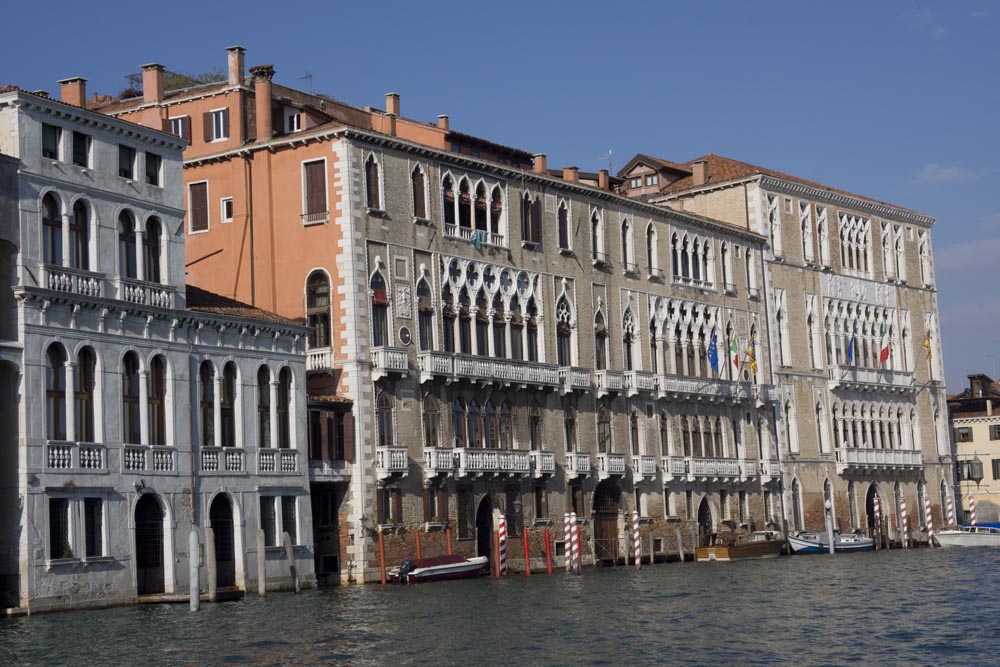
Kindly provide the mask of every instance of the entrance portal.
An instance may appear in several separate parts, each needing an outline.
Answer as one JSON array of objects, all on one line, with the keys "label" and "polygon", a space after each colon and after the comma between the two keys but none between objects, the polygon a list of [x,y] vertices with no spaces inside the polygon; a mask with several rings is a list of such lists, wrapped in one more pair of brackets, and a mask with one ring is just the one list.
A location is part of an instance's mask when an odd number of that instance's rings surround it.
[{"label": "entrance portal", "polygon": [[713,532],[713,520],[710,505],[707,496],[702,499],[698,511],[699,546],[709,546],[710,541],[710,537]]},{"label": "entrance portal", "polygon": [[875,484],[870,484],[867,494],[865,506],[866,518],[866,524],[869,536],[876,537],[877,523],[875,513],[875,499],[878,495],[881,515],[884,517],[886,513],[886,506]]},{"label": "entrance portal", "polygon": [[135,511],[135,541],[137,588],[137,595],[164,593],[163,521],[163,511],[156,497],[151,494],[145,494],[138,501]]},{"label": "entrance portal", "polygon": [[492,501],[489,495],[485,495],[480,502],[476,516],[477,556],[485,556],[489,559],[492,566],[492,558],[491,554],[493,535],[493,508]]},{"label": "entrance portal", "polygon": [[225,494],[220,494],[213,500],[210,510],[210,524],[214,533],[214,540],[217,580],[216,584],[218,588],[235,587],[235,543],[233,513],[231,502]]},{"label": "entrance portal", "polygon": [[595,558],[601,561],[616,561],[619,557],[619,517],[621,506],[621,490],[614,479],[607,479],[598,484],[594,493],[593,517]]}]

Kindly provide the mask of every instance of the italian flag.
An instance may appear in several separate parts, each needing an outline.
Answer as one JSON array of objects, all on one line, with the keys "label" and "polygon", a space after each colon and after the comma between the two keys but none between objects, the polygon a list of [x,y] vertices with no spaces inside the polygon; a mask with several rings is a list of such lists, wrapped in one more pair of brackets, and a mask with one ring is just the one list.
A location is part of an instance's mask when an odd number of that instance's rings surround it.
[{"label": "italian flag", "polygon": [[887,325],[883,324],[881,345],[879,355],[879,363],[884,366],[889,358],[890,350],[890,344]]},{"label": "italian flag", "polygon": [[731,362],[733,367],[732,372],[732,377],[738,378],[739,365],[739,355],[738,342],[735,336],[731,339],[730,352]]}]

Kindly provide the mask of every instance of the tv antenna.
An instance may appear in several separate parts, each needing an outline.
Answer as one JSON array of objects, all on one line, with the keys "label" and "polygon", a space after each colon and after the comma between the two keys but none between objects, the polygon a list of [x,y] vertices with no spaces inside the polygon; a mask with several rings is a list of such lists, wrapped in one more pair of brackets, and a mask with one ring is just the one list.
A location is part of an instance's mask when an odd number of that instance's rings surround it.
[{"label": "tv antenna", "polygon": [[309,93],[313,95],[313,75],[307,71],[303,76],[297,78],[296,80],[308,80],[309,84]]},{"label": "tv antenna", "polygon": [[606,155],[599,156],[598,159],[600,161],[606,161],[608,164],[608,168],[609,174],[613,172],[612,151],[613,150],[609,149]]}]

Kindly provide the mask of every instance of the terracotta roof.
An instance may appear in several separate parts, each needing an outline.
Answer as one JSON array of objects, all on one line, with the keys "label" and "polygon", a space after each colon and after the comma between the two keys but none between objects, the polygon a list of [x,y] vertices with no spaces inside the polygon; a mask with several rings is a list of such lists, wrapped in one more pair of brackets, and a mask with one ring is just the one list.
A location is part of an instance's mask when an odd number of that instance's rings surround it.
[{"label": "terracotta roof", "polygon": [[298,322],[244,303],[203,289],[190,284],[186,286],[187,309],[191,311],[249,319],[253,319],[288,325],[303,326]]},{"label": "terracotta roof", "polygon": [[27,90],[15,85],[4,85],[0,87],[0,94],[12,92],[21,92],[36,95],[48,99],[54,99],[49,95]]},{"label": "terracotta roof", "polygon": [[464,133],[449,129],[447,139],[456,138],[464,141],[476,143],[482,146],[510,153],[518,156],[524,158],[529,161],[533,158],[533,153],[520,149],[508,146],[477,136]]},{"label": "terracotta roof", "polygon": [[620,177],[624,178],[624,175],[633,168],[636,163],[643,162],[662,169],[667,169],[684,174],[691,174],[692,170],[689,166],[641,153],[637,153],[618,173]]},{"label": "terracotta roof", "polygon": [[[903,207],[840,189],[830,187],[817,182],[805,179],[774,170],[765,168],[713,154],[709,154],[690,161],[685,164],[689,172],[695,162],[706,161],[706,184],[718,183],[745,178],[760,174],[766,175],[834,193],[884,205],[903,210],[910,210]],[[693,176],[687,176],[671,183],[664,188],[663,192],[676,192],[694,188]]]},{"label": "terracotta roof", "polygon": [[[112,97],[110,102],[104,104],[102,99],[91,100],[95,105],[88,108],[107,114],[114,114],[123,113],[141,106],[146,102],[142,94],[124,99]],[[182,95],[197,93],[209,93],[229,87],[228,80],[219,82],[214,82],[170,90],[164,92],[163,101]]]}]

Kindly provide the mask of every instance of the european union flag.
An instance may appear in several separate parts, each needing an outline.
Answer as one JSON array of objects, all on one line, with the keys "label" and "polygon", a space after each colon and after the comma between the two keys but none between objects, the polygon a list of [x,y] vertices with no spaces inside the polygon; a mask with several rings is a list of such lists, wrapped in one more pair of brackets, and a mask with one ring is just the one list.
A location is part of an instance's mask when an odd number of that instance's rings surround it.
[{"label": "european union flag", "polygon": [[708,360],[713,373],[718,374],[719,372],[719,360],[717,344],[717,334],[714,329],[712,332],[708,349]]},{"label": "european union flag", "polygon": [[849,340],[847,351],[847,363],[850,365],[854,363],[855,340],[856,330],[856,324],[852,330],[851,336]]}]

